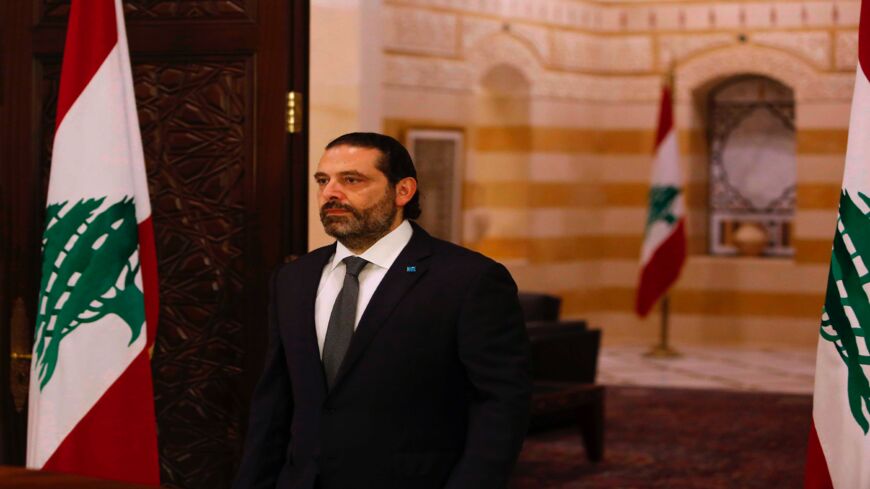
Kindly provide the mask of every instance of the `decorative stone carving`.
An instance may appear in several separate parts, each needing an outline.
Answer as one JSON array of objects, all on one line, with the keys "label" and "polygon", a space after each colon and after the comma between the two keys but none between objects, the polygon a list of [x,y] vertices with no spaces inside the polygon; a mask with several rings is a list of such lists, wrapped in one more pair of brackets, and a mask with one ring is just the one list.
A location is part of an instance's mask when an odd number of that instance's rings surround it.
[{"label": "decorative stone carving", "polygon": [[498,33],[484,39],[468,51],[465,62],[443,59],[421,58],[391,54],[385,55],[384,83],[388,86],[401,86],[435,88],[449,90],[472,91],[489,71],[499,65],[507,65],[519,71],[530,83],[530,93],[534,97],[605,101],[633,101],[654,102],[659,98],[660,77],[656,75],[618,78],[614,77],[545,71],[528,45],[510,34]]},{"label": "decorative stone carving", "polygon": [[462,22],[462,47],[466,52],[483,39],[501,32],[512,34],[526,42],[533,47],[540,60],[546,63],[550,58],[550,48],[548,28],[517,23],[504,22],[488,19],[466,18]]},{"label": "decorative stone carving", "polygon": [[667,68],[671,61],[681,61],[701,52],[730,45],[736,43],[736,36],[724,33],[718,34],[698,34],[676,35],[667,35],[659,37],[659,68],[663,70]]},{"label": "decorative stone carving", "polygon": [[690,60],[684,64],[678,65],[676,72],[677,84],[677,99],[684,101],[691,100],[692,93],[710,82],[739,74],[752,73],[764,75],[780,81],[793,89],[796,101],[826,100],[847,101],[851,98],[854,80],[854,74],[831,74],[820,72],[802,58],[777,50],[757,46],[742,45],[733,47],[720,49]]},{"label": "decorative stone carving", "polygon": [[858,35],[857,31],[845,32],[841,31],[836,33],[835,44],[835,67],[840,70],[847,70],[854,71],[857,65],[858,59]]},{"label": "decorative stone carving", "polygon": [[551,56],[548,29],[541,27],[522,24],[517,24],[510,27],[510,32],[527,41],[534,47],[541,60],[545,63],[549,62]]},{"label": "decorative stone carving", "polygon": [[563,68],[606,73],[632,73],[648,71],[653,68],[652,63],[653,58],[651,39],[647,36],[612,36],[604,37],[572,32],[554,32],[552,60],[555,65]]},{"label": "decorative stone carving", "polygon": [[468,68],[471,73],[474,83],[478,83],[489,70],[496,66],[504,64],[514,67],[523,74],[533,87],[543,74],[543,70],[540,63],[529,46],[510,34],[500,33],[484,39],[472,48],[467,54],[466,59]]},{"label": "decorative stone carving", "polygon": [[477,44],[484,38],[496,34],[502,30],[503,23],[496,20],[488,19],[483,19],[471,17],[462,18],[461,29],[461,35],[463,52],[467,52],[471,47]]},{"label": "decorative stone carving", "polygon": [[470,90],[472,83],[472,78],[469,67],[464,62],[444,59],[418,58],[410,56],[395,55],[387,54],[384,58],[383,82],[385,85],[435,88],[455,90]]},{"label": "decorative stone carving", "polygon": [[447,14],[418,9],[388,6],[384,10],[384,47],[391,50],[423,54],[453,56],[457,56],[457,16],[453,14]]},{"label": "decorative stone carving", "polygon": [[811,61],[819,68],[827,68],[830,64],[830,35],[826,32],[816,31],[818,32],[765,32],[752,34],[750,38],[754,43],[787,50],[799,55]]},{"label": "decorative stone carving", "polygon": [[858,26],[860,1],[805,0],[774,0],[738,3],[712,0],[705,2],[661,2],[657,4],[647,1],[625,2],[607,2],[591,0],[385,0],[387,4],[443,8],[476,15],[498,16],[508,20],[518,20],[541,24],[578,27],[595,32],[648,32],[682,30],[688,32],[700,32],[718,29],[770,29],[804,27],[843,26]]},{"label": "decorative stone carving", "polygon": [[532,87],[532,94],[537,97],[592,101],[623,102],[656,102],[660,96],[661,77],[657,75],[638,77],[614,77],[565,73],[548,73],[542,77],[538,84]]}]

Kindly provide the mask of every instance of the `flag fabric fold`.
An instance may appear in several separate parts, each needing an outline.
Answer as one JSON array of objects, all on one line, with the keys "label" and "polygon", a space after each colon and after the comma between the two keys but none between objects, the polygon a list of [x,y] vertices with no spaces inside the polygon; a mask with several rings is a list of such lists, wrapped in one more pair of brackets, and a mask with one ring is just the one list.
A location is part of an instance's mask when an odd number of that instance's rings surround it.
[{"label": "flag fabric fold", "polygon": [[636,313],[642,317],[646,316],[659,299],[663,297],[677,279],[686,257],[685,216],[681,171],[679,165],[679,151],[673,116],[671,86],[667,84],[663,87],[660,107],[655,152],[649,196],[649,209],[641,255],[641,268],[635,306]]},{"label": "flag fabric fold", "polygon": [[870,80],[870,3],[862,0],[859,33],[859,58],[854,89],[843,180],[817,351],[812,423],[808,445],[805,484],[806,489],[870,489],[870,380],[870,357],[867,340],[870,335],[870,274],[867,267],[870,262]]},{"label": "flag fabric fold", "polygon": [[121,0],[72,0],[58,95],[58,105],[43,240],[43,261],[31,373],[27,446],[27,467],[154,485],[159,484],[156,428],[149,352],[156,334],[157,309],[156,260],[147,183]]}]

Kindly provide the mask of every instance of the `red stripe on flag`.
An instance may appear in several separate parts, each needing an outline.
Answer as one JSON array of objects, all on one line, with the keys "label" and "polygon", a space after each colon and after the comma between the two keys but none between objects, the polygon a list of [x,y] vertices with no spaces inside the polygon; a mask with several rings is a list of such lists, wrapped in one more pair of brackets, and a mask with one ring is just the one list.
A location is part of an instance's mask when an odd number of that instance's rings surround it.
[{"label": "red stripe on flag", "polygon": [[814,423],[811,423],[811,428],[809,436],[805,476],[805,489],[833,489],[833,486],[825,457],[818,438]]},{"label": "red stripe on flag", "polygon": [[672,101],[670,87],[664,86],[662,90],[661,104],[660,105],[658,126],[657,130],[655,147],[656,151],[673,127]]},{"label": "red stripe on flag", "polygon": [[865,78],[870,79],[870,2],[866,1],[862,1],[861,8],[859,30],[859,63]]},{"label": "red stripe on flag", "polygon": [[86,87],[109,53],[117,43],[117,29],[114,0],[90,0],[86,1],[73,0],[70,9],[58,98],[56,121],[56,129],[72,105]]},{"label": "red stripe on flag", "polygon": [[147,335],[146,350],[153,346],[156,335],[158,321],[159,305],[157,262],[152,218],[150,216],[138,224],[139,244],[139,258],[143,282]]},{"label": "red stripe on flag", "polygon": [[678,278],[686,256],[686,240],[684,226],[684,220],[680,219],[671,234],[656,250],[641,271],[641,276],[636,299],[635,309],[637,314],[642,317],[646,316],[655,304]]},{"label": "red stripe on flag", "polygon": [[147,350],[143,350],[127,369],[78,423],[44,465],[43,470],[62,472],[149,485],[159,485],[158,452],[150,361]]}]

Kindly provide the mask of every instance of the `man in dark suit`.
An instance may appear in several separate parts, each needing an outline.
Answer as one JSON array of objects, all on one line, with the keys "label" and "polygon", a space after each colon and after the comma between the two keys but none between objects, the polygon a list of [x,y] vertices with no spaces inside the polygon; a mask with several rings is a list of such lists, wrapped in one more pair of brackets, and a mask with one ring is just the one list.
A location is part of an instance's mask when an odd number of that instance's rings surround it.
[{"label": "man in dark suit", "polygon": [[278,269],[271,278],[269,323],[270,341],[265,368],[253,398],[245,453],[234,488],[353,489],[484,489],[505,488],[527,429],[531,385],[528,373],[528,342],[513,280],[505,267],[475,252],[429,236],[421,227],[408,221],[420,215],[415,168],[406,149],[394,138],[372,133],[350,133],[329,143],[315,173],[323,227],[338,243],[315,250]]}]

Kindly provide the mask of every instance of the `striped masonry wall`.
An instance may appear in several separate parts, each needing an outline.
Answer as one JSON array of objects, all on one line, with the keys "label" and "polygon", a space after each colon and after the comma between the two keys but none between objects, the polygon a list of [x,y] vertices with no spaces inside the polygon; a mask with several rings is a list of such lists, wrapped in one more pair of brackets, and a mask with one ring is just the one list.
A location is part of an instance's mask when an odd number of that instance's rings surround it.
[{"label": "striped masonry wall", "polygon": [[[494,111],[465,94],[439,95],[461,99],[446,105],[457,109],[449,115],[440,103],[439,113],[431,114],[412,101],[427,94],[406,88],[388,91],[386,131],[400,138],[409,127],[461,127],[467,136],[466,174],[463,186],[463,244],[506,263],[522,290],[550,292],[562,296],[565,317],[585,318],[605,331],[605,343],[651,343],[657,338],[659,315],[655,312],[642,321],[632,313],[644,223],[655,119],[655,104],[588,104],[568,101],[502,100],[500,110]],[[792,259],[707,257],[706,207],[707,203],[706,148],[703,131],[678,120],[681,155],[687,181],[689,260],[671,299],[672,334],[675,342],[706,344],[762,344],[812,347],[816,342],[819,313],[823,296],[845,148],[846,127],[800,127],[797,133],[798,209],[795,221],[796,256]],[[518,105],[514,118],[506,115],[506,103]],[[548,125],[555,120],[562,126]]]},{"label": "striped masonry wall", "polygon": [[[408,129],[445,128],[462,130],[466,148],[462,203],[462,243],[506,263],[522,289],[562,295],[564,316],[585,319],[604,330],[604,343],[653,343],[658,335],[658,313],[640,321],[632,312],[646,207],[659,89],[663,75],[673,67],[676,85],[676,122],[686,183],[689,259],[671,298],[672,335],[674,343],[815,346],[842,175],[857,48],[858,0],[729,2],[723,1],[608,3],[580,0],[488,1],[384,0],[383,129],[401,139]],[[793,259],[714,257],[707,254],[708,159],[705,124],[706,93],[721,80],[749,73],[773,77],[795,90],[796,118],[797,209],[792,237],[797,251]]]}]

